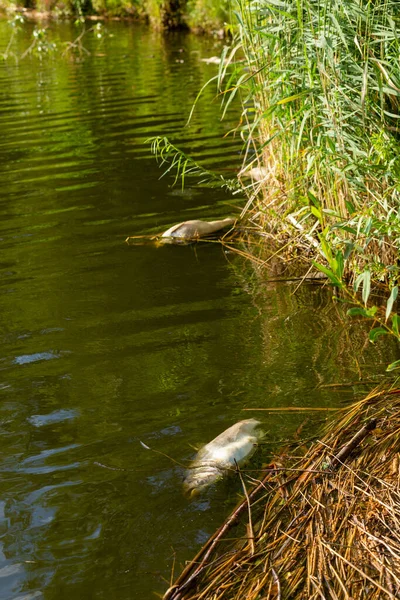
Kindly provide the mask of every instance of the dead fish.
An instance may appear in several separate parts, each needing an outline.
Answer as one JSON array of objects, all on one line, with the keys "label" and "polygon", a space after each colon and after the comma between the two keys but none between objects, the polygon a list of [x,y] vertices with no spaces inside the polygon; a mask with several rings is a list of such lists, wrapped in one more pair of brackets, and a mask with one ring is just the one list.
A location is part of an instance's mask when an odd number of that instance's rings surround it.
[{"label": "dead fish", "polygon": [[267,169],[263,167],[255,167],[243,173],[243,174],[250,177],[256,182],[260,182],[266,180],[268,173]]},{"label": "dead fish", "polygon": [[211,56],[213,57],[203,58],[200,60],[208,64],[220,64],[221,62],[221,58],[216,56]]},{"label": "dead fish", "polygon": [[209,235],[224,228],[232,225],[235,223],[235,219],[231,218],[225,218],[225,219],[207,222],[208,221],[196,220],[191,220],[180,223],[171,227],[161,235],[162,238],[170,238],[188,240],[192,240]]},{"label": "dead fish", "polygon": [[242,466],[249,460],[256,450],[258,442],[263,437],[263,432],[259,429],[260,421],[253,419],[247,419],[239,422],[230,427],[201,449],[189,467],[183,486],[186,494],[190,497],[196,496],[211,484],[219,480],[231,471],[237,470],[235,465]]}]

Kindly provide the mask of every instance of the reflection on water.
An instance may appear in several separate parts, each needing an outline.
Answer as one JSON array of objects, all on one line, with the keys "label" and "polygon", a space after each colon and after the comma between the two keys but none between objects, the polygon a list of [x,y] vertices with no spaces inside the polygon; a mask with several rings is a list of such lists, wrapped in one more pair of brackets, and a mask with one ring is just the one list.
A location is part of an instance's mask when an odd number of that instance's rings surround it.
[{"label": "reflection on water", "polygon": [[[203,543],[235,502],[241,487],[230,481],[191,503],[181,495],[183,467],[193,456],[195,446],[208,441],[239,419],[262,414],[268,441],[259,460],[267,460],[273,446],[293,436],[305,417],[286,413],[243,413],[243,408],[290,406],[336,406],[353,397],[355,387],[331,388],[325,385],[359,380],[381,370],[359,327],[350,328],[323,288],[293,283],[266,283],[243,261],[211,244],[180,247],[126,246],[124,237],[164,230],[173,223],[192,218],[217,218],[228,215],[240,201],[217,190],[189,186],[185,191],[171,187],[171,179],[161,178],[145,139],[163,133],[207,167],[229,175],[240,165],[240,141],[225,135],[237,118],[220,123],[211,85],[204,93],[189,129],[184,126],[197,90],[217,69],[199,59],[219,53],[218,42],[177,35],[163,36],[119,22],[108,26],[110,33],[100,50],[95,40],[86,41],[92,53],[85,60],[29,58],[0,64],[0,156],[2,191],[0,202],[0,286],[1,334],[0,437],[3,475],[0,484],[0,598],[6,600],[42,598],[48,600],[149,598],[167,588],[174,557],[180,566]],[[55,34],[66,40],[73,35],[70,25],[52,25]],[[9,33],[6,23],[0,23],[0,50],[7,44]],[[391,349],[380,344],[383,365],[393,359]],[[144,448],[139,441],[174,458],[175,462]],[[18,44],[25,49],[30,41],[22,33]],[[309,422],[315,428],[321,416]]]}]

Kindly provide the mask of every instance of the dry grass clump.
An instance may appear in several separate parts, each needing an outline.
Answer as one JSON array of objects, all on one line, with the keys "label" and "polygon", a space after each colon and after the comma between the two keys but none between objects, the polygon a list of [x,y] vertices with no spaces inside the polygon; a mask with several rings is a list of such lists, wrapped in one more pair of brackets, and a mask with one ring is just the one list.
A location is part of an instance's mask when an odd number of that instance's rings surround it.
[{"label": "dry grass clump", "polygon": [[[340,412],[338,417],[330,422],[322,438],[314,443],[301,458],[282,456],[263,472],[263,479],[248,492],[246,486],[252,478],[240,472],[246,497],[165,594],[165,600],[259,600],[302,599],[369,600],[400,597],[400,390],[383,391],[378,389],[361,401]],[[299,455],[301,447],[293,453]]]}]

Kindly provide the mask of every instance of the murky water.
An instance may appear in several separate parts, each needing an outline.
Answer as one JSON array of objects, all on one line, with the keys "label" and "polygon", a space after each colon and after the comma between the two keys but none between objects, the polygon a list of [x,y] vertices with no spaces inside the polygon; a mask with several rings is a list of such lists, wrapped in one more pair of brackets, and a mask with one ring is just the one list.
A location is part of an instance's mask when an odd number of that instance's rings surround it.
[{"label": "murky water", "polygon": [[[262,415],[268,435],[260,460],[268,460],[270,444],[292,437],[306,418],[315,430],[322,418],[282,413],[243,412],[243,408],[291,406],[335,406],[352,399],[359,387],[328,387],[333,383],[345,384],[379,372],[394,357],[390,347],[372,353],[359,326],[345,321],[322,287],[265,281],[243,260],[211,244],[182,247],[126,246],[125,236],[151,233],[188,218],[215,218],[232,214],[241,201],[220,191],[189,185],[185,191],[171,186],[172,178],[162,178],[145,140],[151,135],[165,135],[205,165],[229,176],[240,166],[240,139],[223,136],[238,120],[233,106],[229,119],[221,124],[213,87],[207,88],[189,128],[183,128],[197,92],[217,68],[200,60],[219,53],[220,42],[182,35],[161,36],[138,26],[117,23],[106,26],[111,34],[99,42],[87,35],[85,45],[91,54],[78,59],[59,54],[42,60],[29,56],[18,63],[11,59],[0,64],[0,246],[1,376],[0,395],[0,435],[2,474],[0,484],[0,598],[6,600],[119,599],[150,598],[166,589],[175,560],[177,572],[227,514],[241,488],[233,481],[190,503],[181,494],[183,466],[193,455],[193,446],[209,440],[239,419]],[[54,35],[66,40],[74,38],[73,26],[53,24]],[[20,32],[15,50],[20,53],[30,44],[30,26]],[[4,21],[0,25],[0,51],[4,53],[11,31]],[[141,446],[140,440],[155,450],[170,455],[176,463]]]}]

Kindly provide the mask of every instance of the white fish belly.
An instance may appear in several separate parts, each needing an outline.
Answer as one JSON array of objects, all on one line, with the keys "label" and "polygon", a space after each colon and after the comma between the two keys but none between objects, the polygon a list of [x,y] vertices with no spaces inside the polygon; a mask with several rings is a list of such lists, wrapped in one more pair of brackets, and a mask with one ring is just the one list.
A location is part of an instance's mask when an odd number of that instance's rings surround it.
[{"label": "white fish belly", "polygon": [[188,470],[184,483],[184,490],[191,496],[196,495],[211,484],[222,478],[228,472],[236,469],[236,466],[242,466],[249,460],[256,450],[258,441],[263,435],[260,430],[256,431],[259,422],[253,419],[249,419],[240,422],[225,431],[201,449]]},{"label": "white fish belly", "polygon": [[227,469],[236,467],[236,463],[239,467],[246,462],[254,453],[256,449],[258,439],[254,436],[246,436],[234,442],[232,442],[222,447],[216,446],[214,448],[210,442],[208,450],[210,460],[214,461],[220,465],[220,467]]}]

